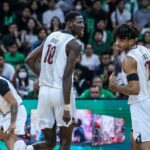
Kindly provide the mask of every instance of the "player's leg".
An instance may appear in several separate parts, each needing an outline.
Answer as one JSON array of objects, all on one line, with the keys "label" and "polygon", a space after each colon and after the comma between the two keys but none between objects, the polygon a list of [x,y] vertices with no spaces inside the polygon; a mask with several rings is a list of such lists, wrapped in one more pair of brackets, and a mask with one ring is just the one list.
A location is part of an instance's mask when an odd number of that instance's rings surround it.
[{"label": "player's leg", "polygon": [[131,146],[132,150],[140,150],[140,145],[136,143],[133,137],[133,131],[131,131],[130,134]]},{"label": "player's leg", "polygon": [[141,150],[150,150],[150,142],[142,142],[140,145]]},{"label": "player's leg", "polygon": [[44,136],[44,139],[45,141],[33,144],[32,147],[33,145],[34,150],[53,150],[54,146],[55,148],[56,142],[56,124],[55,124],[52,129],[47,129],[49,128],[43,129],[42,128],[42,132]]},{"label": "player's leg", "polygon": [[130,106],[131,116],[133,131],[133,133],[134,141],[139,144],[140,150],[150,150],[150,123],[149,125],[150,119],[150,100],[148,99],[146,100],[145,100],[141,102],[133,104]]},{"label": "player's leg", "polygon": [[72,137],[73,125],[68,126],[70,127],[60,127],[60,150],[70,150],[71,141]]},{"label": "player's leg", "polygon": [[39,127],[41,129],[44,136],[45,141],[38,143],[34,144],[33,146],[34,150],[51,150],[55,147],[56,143],[56,127],[53,108],[51,101],[51,90],[50,88],[46,86],[41,86],[43,87],[40,87],[39,95],[38,108]]}]

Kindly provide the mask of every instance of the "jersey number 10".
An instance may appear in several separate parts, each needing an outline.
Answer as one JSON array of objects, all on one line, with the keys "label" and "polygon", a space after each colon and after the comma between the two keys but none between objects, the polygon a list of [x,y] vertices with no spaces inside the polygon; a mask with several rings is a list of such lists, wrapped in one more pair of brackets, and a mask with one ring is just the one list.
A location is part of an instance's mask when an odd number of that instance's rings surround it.
[{"label": "jersey number 10", "polygon": [[51,45],[50,43],[48,46],[48,48],[44,58],[44,63],[48,62],[46,63],[51,64],[53,63],[53,57],[55,53],[56,49],[56,47]]}]

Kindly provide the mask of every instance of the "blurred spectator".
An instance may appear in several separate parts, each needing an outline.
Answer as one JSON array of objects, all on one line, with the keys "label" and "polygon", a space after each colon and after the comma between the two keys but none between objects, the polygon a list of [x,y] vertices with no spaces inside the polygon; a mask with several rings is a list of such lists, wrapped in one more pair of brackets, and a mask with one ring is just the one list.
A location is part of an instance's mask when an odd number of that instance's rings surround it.
[{"label": "blurred spectator", "polygon": [[2,76],[10,81],[12,81],[15,71],[14,67],[12,65],[5,62],[4,54],[1,50],[0,53],[0,76]]},{"label": "blurred spectator", "polygon": [[5,60],[8,64],[9,63],[15,67],[17,66],[15,65],[22,64],[24,63],[24,58],[25,58],[24,54],[23,54],[19,52],[18,53],[18,48],[15,41],[11,41],[8,46],[7,49],[8,47],[8,52],[6,52],[4,56],[5,56]]},{"label": "blurred spectator", "polygon": [[28,54],[30,51],[33,43],[37,41],[38,39],[38,37],[36,33],[37,26],[36,21],[34,18],[29,18],[27,22],[26,29],[27,30],[22,31],[21,35],[21,39],[24,46],[25,46],[25,51],[26,49],[25,53]]},{"label": "blurred spectator", "polygon": [[0,45],[1,50],[4,52],[8,51],[7,50],[6,48],[10,42],[11,41],[15,41],[18,48],[22,47],[21,46],[21,39],[20,34],[18,30],[17,24],[15,23],[11,23],[10,25],[9,23],[8,30],[8,34],[5,34],[2,39],[2,43]]},{"label": "blurred spectator", "polygon": [[93,99],[97,99],[101,98],[99,94],[99,90],[100,90],[97,86],[94,86],[90,87],[90,98]]},{"label": "blurred spectator", "polygon": [[59,18],[57,17],[53,17],[50,24],[51,24],[49,29],[48,32],[49,34],[55,31],[58,31],[62,29],[62,25]]},{"label": "blurred spectator", "polygon": [[97,69],[97,73],[98,75],[102,75],[106,73],[107,72],[107,68],[110,63],[112,62],[111,59],[111,54],[108,52],[103,52],[100,57],[101,63]]},{"label": "blurred spectator", "polygon": [[[103,85],[101,78],[97,76],[93,78],[92,86],[97,87],[98,87],[99,91],[99,98],[115,98],[114,94],[111,92],[102,88],[102,83]],[[86,89],[80,96],[80,98],[91,98],[90,89]],[[92,88],[91,90],[93,90]]]},{"label": "blurred spectator", "polygon": [[38,98],[39,90],[39,81],[40,80],[36,79],[34,80],[33,91],[29,92],[27,96],[26,95],[26,99],[37,99]]},{"label": "blurred spectator", "polygon": [[148,22],[147,26],[143,27],[141,31],[141,33],[143,36],[145,32],[149,31],[150,33],[150,20],[148,20]]},{"label": "blurred spectator", "polygon": [[98,31],[95,31],[94,35],[94,39],[92,43],[93,49],[93,53],[98,55],[98,56],[102,54],[104,52],[108,50],[109,46],[109,44],[104,42],[103,41],[103,32],[100,30],[96,30]]},{"label": "blurred spectator", "polygon": [[90,81],[92,77],[92,76],[88,68],[87,67],[80,64],[82,58],[81,54],[76,60],[76,62],[74,72],[74,80],[73,84],[76,96],[78,96],[86,89],[90,87]]},{"label": "blurred spectator", "polygon": [[30,11],[29,7],[24,7],[22,11],[21,9],[21,13],[18,14],[16,20],[16,22],[18,26],[19,30],[25,30],[26,28],[28,19],[31,17],[31,9]]},{"label": "blurred spectator", "polygon": [[81,64],[81,65],[85,66],[92,72],[93,72],[94,75],[96,69],[99,65],[100,64],[99,57],[95,54],[93,54],[93,48],[91,44],[87,44],[86,47],[85,54],[82,55]]},{"label": "blurred spectator", "polygon": [[112,44],[112,43],[114,39],[111,31],[110,30],[106,30],[107,22],[108,21],[102,19],[98,21],[96,25],[96,30],[101,30],[103,32],[103,36],[102,41],[108,44],[108,45]]},{"label": "blurred spectator", "polygon": [[80,143],[85,141],[86,140],[85,135],[84,128],[83,130],[82,124],[82,120],[81,119],[77,119],[77,121],[74,131],[74,142],[75,142],[79,143],[80,141]]},{"label": "blurred spectator", "polygon": [[95,0],[95,1],[91,3],[88,7],[90,8],[83,11],[83,16],[84,16],[87,27],[87,31],[89,34],[89,42],[91,42],[93,38],[93,34],[95,30],[95,27],[98,21],[101,20],[106,20],[108,16],[107,12],[102,9],[102,4],[101,0]]},{"label": "blurred spectator", "polygon": [[35,18],[36,21],[39,27],[42,27],[42,23],[41,25],[42,19],[42,13],[39,8],[39,2],[35,0],[31,1],[32,2],[28,5],[30,5],[31,14],[33,18]]},{"label": "blurred spectator", "polygon": [[125,0],[118,0],[116,4],[117,5],[116,9],[111,15],[111,21],[114,29],[117,25],[119,25],[125,23],[129,20],[131,20],[131,13],[129,11],[125,10]]},{"label": "blurred spectator", "polygon": [[60,8],[56,8],[56,4],[55,0],[48,0],[48,2],[49,10],[45,11],[43,14],[42,21],[43,19],[43,23],[47,29],[48,28],[49,28],[51,24],[50,25],[52,18],[56,16],[60,19],[61,23],[64,23],[64,16],[63,12]]},{"label": "blurred spectator", "polygon": [[148,21],[150,20],[150,9],[149,11],[148,7],[150,3],[149,0],[140,0],[141,8],[136,11],[134,15],[134,20],[137,25],[138,25],[139,29],[141,29],[147,25],[148,25]]},{"label": "blurred spectator", "polygon": [[143,36],[144,40],[143,38],[144,42],[144,46],[149,49],[150,49],[150,31],[148,31],[144,33],[144,38]]},{"label": "blurred spectator", "polygon": [[29,92],[33,91],[33,81],[29,79],[28,72],[28,71],[25,65],[20,65],[22,66],[17,66],[16,68],[16,72],[14,77],[13,80],[14,85],[17,90],[19,94],[22,98],[26,98],[26,97],[29,93]]},{"label": "blurred spectator", "polygon": [[60,8],[63,12],[67,12],[67,11],[71,10],[72,6],[73,8],[73,2],[76,0],[58,0],[58,2],[56,4],[56,8]]},{"label": "blurred spectator", "polygon": [[2,5],[0,14],[0,18],[1,28],[4,29],[5,29],[5,26],[6,28],[9,24],[13,23],[16,17],[16,16],[13,10],[12,3],[10,3],[7,1],[8,2],[5,1]]},{"label": "blurred spectator", "polygon": [[44,28],[40,28],[37,33],[38,33],[38,40],[33,43],[32,46],[31,50],[32,50],[39,46],[45,39],[47,35],[47,30]]}]

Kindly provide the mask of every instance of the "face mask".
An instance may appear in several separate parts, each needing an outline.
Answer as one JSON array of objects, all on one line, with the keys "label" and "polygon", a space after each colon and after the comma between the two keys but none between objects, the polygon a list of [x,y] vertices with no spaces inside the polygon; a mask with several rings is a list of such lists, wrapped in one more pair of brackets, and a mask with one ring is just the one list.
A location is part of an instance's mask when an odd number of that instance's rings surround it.
[{"label": "face mask", "polygon": [[18,73],[19,78],[24,79],[27,77],[27,73],[25,72],[19,72],[19,75]]}]

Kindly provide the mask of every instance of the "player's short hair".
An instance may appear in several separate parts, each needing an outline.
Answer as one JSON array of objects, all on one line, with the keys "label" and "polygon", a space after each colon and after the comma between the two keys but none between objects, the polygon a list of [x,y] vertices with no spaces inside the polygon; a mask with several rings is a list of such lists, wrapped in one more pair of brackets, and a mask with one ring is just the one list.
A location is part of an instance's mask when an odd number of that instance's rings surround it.
[{"label": "player's short hair", "polygon": [[67,13],[65,17],[65,22],[71,21],[75,19],[76,16],[80,16],[81,14],[79,12],[75,11],[71,11]]},{"label": "player's short hair", "polygon": [[123,39],[134,39],[138,37],[139,33],[138,29],[134,26],[132,25],[124,24],[119,25],[116,29],[115,29],[113,33],[116,38]]}]

